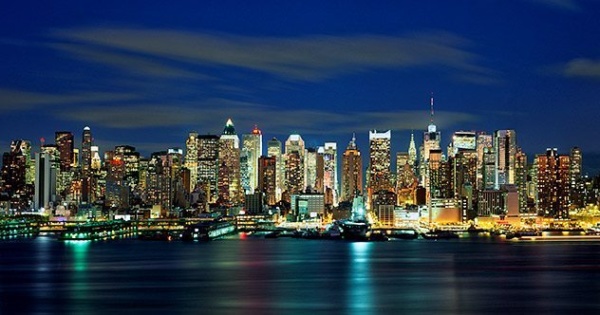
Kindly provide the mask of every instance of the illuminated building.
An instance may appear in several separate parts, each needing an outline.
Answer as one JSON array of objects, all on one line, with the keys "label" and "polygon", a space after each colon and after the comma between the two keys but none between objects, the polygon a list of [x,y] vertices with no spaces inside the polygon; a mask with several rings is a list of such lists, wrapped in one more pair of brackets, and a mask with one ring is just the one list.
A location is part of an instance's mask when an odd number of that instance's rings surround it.
[{"label": "illuminated building", "polygon": [[528,170],[527,159],[527,155],[519,147],[515,157],[515,185],[518,195],[518,208],[520,213],[527,213],[529,209],[527,203],[528,199],[527,182],[527,174]]},{"label": "illuminated building", "polygon": [[200,135],[198,138],[198,184],[205,193],[208,203],[213,203],[217,201],[218,197],[219,151],[219,137],[215,135]]},{"label": "illuminated building", "polygon": [[267,155],[270,157],[275,157],[276,165],[276,200],[279,201],[284,188],[285,168],[285,164],[283,159],[281,143],[278,139],[274,138],[268,141],[267,145],[268,149]]},{"label": "illuminated building", "polygon": [[378,132],[375,130],[369,131],[370,149],[370,158],[367,188],[368,190],[368,200],[371,201],[374,194],[382,190],[391,191],[393,188],[391,176],[391,131],[389,130],[385,132]]},{"label": "illuminated building", "polygon": [[58,148],[59,153],[60,167],[60,171],[62,172],[70,170],[73,163],[74,139],[72,133],[68,131],[57,131],[55,134],[55,142]]},{"label": "illuminated building", "polygon": [[454,197],[460,199],[465,200],[466,204],[466,211],[472,210],[475,200],[474,201],[473,189],[476,183],[477,177],[477,153],[475,149],[458,148],[453,158],[451,158],[450,163],[452,167],[453,181],[452,185],[454,188]]},{"label": "illuminated building", "polygon": [[373,195],[373,211],[377,214],[378,222],[385,226],[393,226],[394,222],[394,211],[397,199],[396,193],[389,191],[382,190],[377,192]]},{"label": "illuminated building", "polygon": [[323,172],[323,185],[326,190],[330,189],[332,194],[331,198],[327,198],[326,204],[332,204],[337,207],[338,201],[338,189],[337,166],[337,144],[334,142],[325,142],[324,146],[323,161],[324,165]]},{"label": "illuminated building", "polygon": [[81,193],[81,201],[85,203],[90,203],[94,201],[93,194],[94,184],[94,180],[91,172],[92,150],[91,152],[92,145],[93,140],[90,128],[86,126],[83,130],[82,136],[81,159],[81,170],[82,174]]},{"label": "illuminated building", "polygon": [[[432,94],[430,101],[430,123],[423,135],[423,145],[421,146],[420,163],[420,182],[426,190],[427,200],[434,198],[431,194],[431,171],[438,171],[432,168],[432,166],[436,166],[441,163],[441,148],[440,144],[441,138],[441,134],[434,123],[434,99]],[[432,151],[439,152],[440,156],[439,161],[430,162],[430,156]]]},{"label": "illuminated building", "polygon": [[584,194],[585,196],[585,188],[584,181],[582,177],[582,153],[580,148],[575,147],[571,149],[570,160],[570,177],[569,181],[571,197],[570,198],[571,204],[578,208],[584,207],[586,204]]},{"label": "illuminated building", "polygon": [[250,185],[250,178],[251,166],[249,166],[248,150],[246,148],[242,148],[240,152],[240,185],[242,190],[245,195],[253,194],[253,190]]},{"label": "illuminated building", "polygon": [[267,157],[261,156],[258,161],[258,187],[259,191],[265,194],[266,198],[266,203],[271,206],[277,203],[276,193],[277,185],[277,165],[275,156]]},{"label": "illuminated building", "polygon": [[570,157],[567,155],[558,155],[557,149],[547,149],[546,155],[537,155],[537,165],[538,169],[537,178],[537,190],[538,200],[537,205],[538,209],[545,217],[560,218],[564,219],[568,217],[568,213],[570,202]]},{"label": "illuminated building", "polygon": [[481,187],[477,190],[487,190],[494,189],[495,185],[495,178],[496,171],[495,160],[496,156],[495,155],[492,147],[486,147],[483,151],[483,160],[481,170]]},{"label": "illuminated building", "polygon": [[34,211],[39,211],[43,208],[48,209],[52,207],[51,203],[55,202],[56,188],[56,169],[53,163],[54,157],[47,153],[35,153],[35,168],[36,170],[34,202]]},{"label": "illuminated building", "polygon": [[11,142],[10,151],[3,154],[3,159],[1,179],[2,179],[2,191],[7,194],[11,202],[10,209],[19,209],[24,210],[27,206],[27,201],[30,197],[27,191],[26,180],[28,155],[30,146],[28,142],[23,140],[15,140]]},{"label": "illuminated building", "polygon": [[454,186],[452,180],[452,168],[451,163],[443,159],[442,150],[431,150],[430,153],[427,165],[427,172],[429,180],[429,197],[441,199],[452,198],[454,197]]},{"label": "illuminated building", "polygon": [[[493,154],[493,140],[492,135],[488,135],[482,132],[477,135],[477,144],[476,148],[477,154],[477,179],[476,186],[477,190],[491,189],[493,187],[495,179],[494,176],[495,158]],[[491,177],[486,175],[487,167],[485,164],[485,161],[491,161]],[[489,186],[484,179],[484,177],[490,180]],[[486,154],[491,154],[491,160],[484,155]]]},{"label": "illuminated building", "polygon": [[240,163],[240,154],[239,139],[235,131],[235,128],[231,119],[229,118],[219,139],[219,173],[218,184],[219,196],[221,200],[227,203],[230,202],[236,204],[242,201],[243,192],[241,188]]},{"label": "illuminated building", "polygon": [[411,164],[411,157],[410,153],[402,152],[398,152],[396,156],[396,190],[397,200],[396,204],[414,204],[413,196],[414,194],[414,190],[418,184],[418,180],[414,174],[413,167]]},{"label": "illuminated building", "polygon": [[324,213],[325,209],[324,194],[291,194],[291,209],[292,213],[296,215],[299,220],[322,217]]},{"label": "illuminated building", "polygon": [[515,161],[517,149],[516,142],[516,134],[514,130],[498,130],[494,132],[494,143],[495,163],[495,189],[499,189],[501,185],[508,184],[515,185],[516,177],[516,172]]},{"label": "illuminated building", "polygon": [[414,132],[411,132],[411,136],[409,144],[408,153],[408,163],[413,169],[414,170],[417,165],[417,152],[416,145],[414,139]]},{"label": "illuminated building", "polygon": [[285,181],[286,189],[290,195],[292,194],[296,194],[304,190],[307,184],[306,181],[305,154],[305,145],[303,140],[299,134],[292,134],[287,138],[285,145]]},{"label": "illuminated building", "polygon": [[248,163],[247,164],[247,171],[249,183],[249,189],[247,189],[247,193],[253,193],[258,186],[258,160],[262,155],[262,132],[255,126],[250,134],[245,134],[242,136],[242,140],[243,149],[246,153]]},{"label": "illuminated building", "polygon": [[354,135],[353,136],[342,156],[341,193],[340,202],[344,201],[348,202],[352,201],[355,194],[362,195],[363,193],[363,177],[362,158],[359,150],[356,144],[356,139]]},{"label": "illuminated building", "polygon": [[190,192],[194,190],[198,181],[198,175],[199,169],[198,160],[199,156],[198,147],[198,143],[199,141],[197,132],[190,132],[186,141],[186,145],[185,166],[189,171],[189,187],[187,187],[187,191]]},{"label": "illuminated building", "polygon": [[306,188],[313,190],[317,192],[323,193],[323,188],[322,181],[320,184],[317,178],[317,174],[318,170],[317,163],[318,156],[319,154],[315,148],[307,148],[305,155],[305,163],[304,163],[306,171]]}]

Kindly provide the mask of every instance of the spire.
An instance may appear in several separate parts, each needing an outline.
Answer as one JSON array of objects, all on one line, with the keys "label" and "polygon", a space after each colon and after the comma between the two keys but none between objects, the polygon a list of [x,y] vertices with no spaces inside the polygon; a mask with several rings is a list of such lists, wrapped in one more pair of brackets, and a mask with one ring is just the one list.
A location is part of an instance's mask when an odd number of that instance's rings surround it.
[{"label": "spire", "polygon": [[429,133],[433,133],[436,132],[436,127],[434,123],[434,101],[433,92],[431,92],[430,105],[430,123],[428,127],[428,131]]},{"label": "spire", "polygon": [[431,92],[430,103],[430,124],[433,125],[434,123],[434,99],[433,92]]},{"label": "spire", "polygon": [[235,128],[233,123],[230,117],[227,121],[224,129],[223,132],[224,135],[235,135]]}]

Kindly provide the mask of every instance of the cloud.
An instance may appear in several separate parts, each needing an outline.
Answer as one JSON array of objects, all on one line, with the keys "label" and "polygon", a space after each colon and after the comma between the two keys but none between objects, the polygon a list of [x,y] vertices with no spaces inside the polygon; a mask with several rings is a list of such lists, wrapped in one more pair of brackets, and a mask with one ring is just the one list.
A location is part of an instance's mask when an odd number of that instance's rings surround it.
[{"label": "cloud", "polygon": [[574,11],[580,11],[581,9],[580,5],[574,0],[530,0],[530,1],[548,6],[554,8],[563,10]]},{"label": "cloud", "polygon": [[578,58],[567,62],[563,69],[563,74],[568,77],[580,77],[593,78],[600,79],[600,60],[595,60],[582,58]]},{"label": "cloud", "polygon": [[[354,73],[373,69],[402,68],[429,66],[447,67],[461,72],[488,76],[492,71],[478,64],[479,56],[464,49],[471,44],[465,39],[453,34],[444,32],[416,34],[393,37],[367,34],[363,35],[337,36],[317,35],[287,38],[242,36],[226,34],[195,33],[175,30],[122,28],[86,28],[74,30],[58,30],[53,35],[56,39],[99,49],[111,49],[158,58],[163,58],[205,66],[235,67],[263,72],[288,80],[317,81],[347,73]],[[79,49],[75,52],[85,58],[110,62],[115,58],[106,59],[96,53]]]},{"label": "cloud", "polygon": [[123,93],[93,92],[74,94],[52,94],[10,89],[0,89],[0,112],[15,111],[29,110],[43,105],[47,106],[54,105],[86,104],[92,104],[100,102],[105,102],[122,101],[134,99],[134,95]]},{"label": "cloud", "polygon": [[[124,129],[163,128],[186,128],[200,132],[220,133],[227,118],[232,118],[236,125],[245,126],[251,126],[255,124],[273,134],[288,134],[292,132],[316,135],[330,135],[349,134],[355,131],[374,129],[408,130],[419,129],[428,124],[428,114],[422,111],[403,110],[382,112],[336,112],[324,110],[306,110],[280,109],[265,105],[218,99],[213,99],[198,103],[193,107],[178,105],[133,105],[107,108],[103,107],[90,107],[83,109],[70,109],[56,113],[62,118],[104,127]],[[459,112],[443,112],[436,113],[436,124],[440,127],[455,125],[478,120],[476,115]],[[239,135],[245,131],[238,130]]]}]

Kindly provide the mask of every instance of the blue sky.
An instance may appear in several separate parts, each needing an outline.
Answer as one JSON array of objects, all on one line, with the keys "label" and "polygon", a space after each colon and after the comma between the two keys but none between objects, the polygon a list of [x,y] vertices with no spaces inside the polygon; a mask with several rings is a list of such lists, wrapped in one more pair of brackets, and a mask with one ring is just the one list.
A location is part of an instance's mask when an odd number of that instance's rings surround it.
[{"label": "blue sky", "polygon": [[71,130],[80,144],[82,127],[89,125],[102,151],[123,143],[136,146],[144,155],[176,146],[183,147],[188,132],[220,134],[228,117],[233,118],[238,134],[249,132],[256,123],[263,131],[265,141],[274,136],[283,141],[292,132],[300,133],[310,147],[334,140],[344,149],[355,131],[362,151],[367,154],[368,129],[393,129],[393,151],[406,151],[412,129],[419,143],[429,121],[429,95],[433,91],[436,101],[435,121],[447,146],[452,132],[460,130],[493,131],[497,129],[516,129],[518,143],[529,154],[543,153],[546,147],[556,147],[565,154],[572,146],[580,146],[585,154],[600,152],[598,128],[600,89],[600,0],[506,0],[424,1],[173,1],[14,1],[2,4],[0,18],[0,151],[7,151],[11,139],[29,139],[36,145],[42,136],[52,142],[56,130]]}]

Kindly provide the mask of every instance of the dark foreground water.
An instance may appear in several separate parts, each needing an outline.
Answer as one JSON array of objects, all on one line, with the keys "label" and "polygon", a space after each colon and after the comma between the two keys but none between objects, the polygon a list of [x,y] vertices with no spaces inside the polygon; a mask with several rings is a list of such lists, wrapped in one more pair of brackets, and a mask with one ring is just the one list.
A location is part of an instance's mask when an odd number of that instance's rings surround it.
[{"label": "dark foreground water", "polygon": [[64,243],[50,238],[41,237],[34,240],[0,241],[0,314],[314,314],[600,314],[600,243],[505,243],[462,241],[401,241],[377,243],[257,238],[221,240],[203,243],[125,241]]}]

